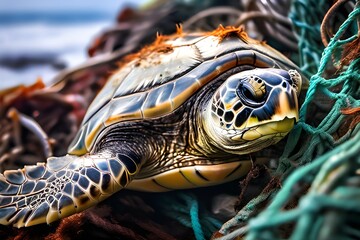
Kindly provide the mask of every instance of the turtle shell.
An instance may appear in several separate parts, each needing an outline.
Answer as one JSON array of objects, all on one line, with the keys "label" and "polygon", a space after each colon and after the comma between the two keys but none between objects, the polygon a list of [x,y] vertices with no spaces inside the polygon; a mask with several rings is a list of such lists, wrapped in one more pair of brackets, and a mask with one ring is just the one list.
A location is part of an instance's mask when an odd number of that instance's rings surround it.
[{"label": "turtle shell", "polygon": [[81,128],[67,151],[71,154],[81,155],[91,151],[98,140],[105,134],[108,127],[119,122],[162,117],[172,112],[180,106],[202,87],[212,81],[215,77],[224,72],[241,65],[250,65],[256,67],[270,67],[286,69],[296,69],[297,67],[284,56],[264,43],[250,39],[240,28],[221,28],[209,33],[178,34],[167,37],[158,37],[155,43],[145,48],[138,53],[125,58],[128,63],[124,64],[111,76],[106,84],[91,104],[83,120]]}]

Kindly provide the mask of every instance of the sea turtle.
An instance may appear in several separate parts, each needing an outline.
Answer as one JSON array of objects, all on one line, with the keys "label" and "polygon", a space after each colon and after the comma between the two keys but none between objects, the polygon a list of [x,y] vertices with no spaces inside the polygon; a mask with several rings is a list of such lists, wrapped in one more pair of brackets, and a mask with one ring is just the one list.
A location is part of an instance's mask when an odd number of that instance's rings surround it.
[{"label": "sea turtle", "polygon": [[158,37],[155,43],[145,48],[138,53],[126,58],[121,67],[110,76],[107,83],[94,100],[86,114],[79,132],[70,146],[66,156],[49,158],[46,163],[39,163],[34,166],[26,166],[22,169],[5,171],[0,177],[0,223],[5,225],[12,224],[18,227],[51,222],[83,210],[98,203],[123,188],[128,188],[147,191],[164,191],[214,185],[238,178],[246,173],[252,165],[251,154],[279,141],[291,130],[298,117],[298,96],[302,81],[296,66],[280,53],[261,42],[250,39],[240,28],[221,28],[209,33],[178,34],[168,37]]}]

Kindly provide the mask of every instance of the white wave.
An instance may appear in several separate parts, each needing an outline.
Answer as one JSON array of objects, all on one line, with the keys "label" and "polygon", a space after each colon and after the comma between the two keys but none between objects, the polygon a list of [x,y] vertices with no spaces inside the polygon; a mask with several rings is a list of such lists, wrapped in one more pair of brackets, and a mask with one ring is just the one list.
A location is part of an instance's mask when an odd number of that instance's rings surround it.
[{"label": "white wave", "polygon": [[[84,62],[87,58],[87,48],[91,42],[103,29],[111,25],[111,22],[105,21],[97,22],[70,24],[63,25],[59,24],[36,23],[16,25],[0,25],[0,59],[13,58],[19,58],[22,56],[53,56],[59,62],[64,62],[67,67],[72,67]],[[32,65],[24,69],[10,69],[0,65],[0,88],[13,86],[24,82],[28,84],[35,81],[38,77],[42,77],[45,82],[49,82],[55,75],[58,71],[47,65]]]}]

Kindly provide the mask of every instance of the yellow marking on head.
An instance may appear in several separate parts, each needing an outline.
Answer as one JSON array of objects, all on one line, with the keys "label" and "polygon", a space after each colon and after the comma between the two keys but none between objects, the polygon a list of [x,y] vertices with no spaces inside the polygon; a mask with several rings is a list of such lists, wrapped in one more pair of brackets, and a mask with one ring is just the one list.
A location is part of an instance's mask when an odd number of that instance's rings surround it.
[{"label": "yellow marking on head", "polygon": [[235,97],[231,99],[230,102],[221,101],[224,103],[225,110],[231,110],[234,105],[238,102],[238,99]]},{"label": "yellow marking on head", "polygon": [[252,129],[247,131],[243,134],[242,139],[249,141],[251,141],[259,138],[263,136],[258,132],[257,133],[256,129]]},{"label": "yellow marking on head", "polygon": [[[246,127],[251,127],[257,125],[259,125],[259,121],[257,117],[252,117],[254,116],[250,117],[249,118],[243,125],[245,124]],[[242,125],[241,128],[244,128]]]},{"label": "yellow marking on head", "polygon": [[256,130],[262,135],[269,135],[277,133],[286,133],[290,131],[293,128],[294,124],[294,120],[293,118],[289,119],[290,118],[286,118],[280,121],[271,122],[266,124],[260,125]]},{"label": "yellow marking on head", "polygon": [[281,133],[285,132],[289,132],[293,127],[294,125],[294,119],[285,118],[284,120],[280,121],[278,121],[267,124],[268,127],[274,129],[274,131]]},{"label": "yellow marking on head", "polygon": [[291,109],[289,104],[288,99],[285,92],[282,91],[279,95],[279,100],[280,106],[278,106],[275,110],[275,114],[281,115],[283,116],[285,114],[293,111],[293,109]]}]

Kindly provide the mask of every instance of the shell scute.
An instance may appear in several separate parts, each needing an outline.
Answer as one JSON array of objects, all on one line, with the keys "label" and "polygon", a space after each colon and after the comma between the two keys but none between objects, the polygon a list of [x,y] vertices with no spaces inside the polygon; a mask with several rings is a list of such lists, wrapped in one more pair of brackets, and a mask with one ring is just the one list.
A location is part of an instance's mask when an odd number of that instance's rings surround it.
[{"label": "shell scute", "polygon": [[46,169],[44,164],[40,165],[34,166],[25,166],[25,171],[28,178],[31,179],[35,180],[41,178],[45,172]]},{"label": "shell scute", "polygon": [[195,43],[195,45],[202,57],[202,58],[206,60],[211,59],[215,56],[220,56],[233,51],[236,50],[244,49],[248,49],[248,45],[241,40],[237,38],[227,38],[220,42],[219,43],[219,38],[215,36],[209,36]]},{"label": "shell scute", "polygon": [[86,150],[87,148],[88,151],[95,141],[101,129],[105,128],[104,121],[105,121],[105,117],[110,109],[108,107],[104,107],[97,112],[93,118],[84,125],[84,130],[85,132],[84,139]]},{"label": "shell scute", "polygon": [[22,188],[20,194],[27,194],[33,191],[35,187],[35,183],[32,181],[27,181],[29,182],[25,182],[22,186]]},{"label": "shell scute", "polygon": [[159,114],[164,114],[173,110],[173,106],[171,100],[171,94],[174,88],[174,83],[171,82],[158,87],[152,91],[150,91],[143,106],[142,107],[142,112],[144,117],[149,118],[154,117]]},{"label": "shell scute", "polygon": [[[139,92],[148,90],[155,86],[160,85],[174,79],[175,76],[179,75],[200,64],[201,60],[197,58],[198,54],[196,49],[192,46],[186,46],[175,47],[173,52],[161,54],[152,53],[144,59],[136,60],[129,66],[132,70],[130,72],[116,87],[117,89],[114,97],[122,96],[136,92]],[[119,71],[115,73],[114,77],[123,71],[121,68]],[[135,68],[134,64],[137,65]]]},{"label": "shell scute", "polygon": [[7,181],[9,181],[11,183],[18,184],[18,185],[22,184],[25,180],[25,177],[22,171],[20,170],[7,170],[9,171],[5,171],[4,175]]},{"label": "shell scute", "polygon": [[101,90],[97,95],[96,97],[96,101],[93,101],[89,107],[87,111],[83,120],[83,124],[87,122],[92,116],[98,112],[98,110],[105,106],[113,97],[114,96],[116,96],[116,92],[117,88],[124,78],[131,72],[132,68],[128,67],[129,68],[124,68],[120,73],[119,71],[116,75],[112,75],[110,78]]},{"label": "shell scute", "polygon": [[86,176],[93,182],[97,184],[101,183],[100,182],[100,177],[101,175],[99,171],[94,168],[90,168],[86,170]]},{"label": "shell scute", "polygon": [[35,192],[40,191],[40,190],[45,188],[46,186],[46,182],[44,181],[39,181],[39,183],[38,181],[34,190]]},{"label": "shell scute", "polygon": [[[138,94],[134,94],[127,96],[117,98],[110,102],[109,105],[104,122],[105,126],[108,126],[116,122],[119,122],[126,119],[138,119],[142,117],[142,114],[141,109],[143,105],[148,93],[136,93]],[[99,118],[101,117],[100,115]]]}]

